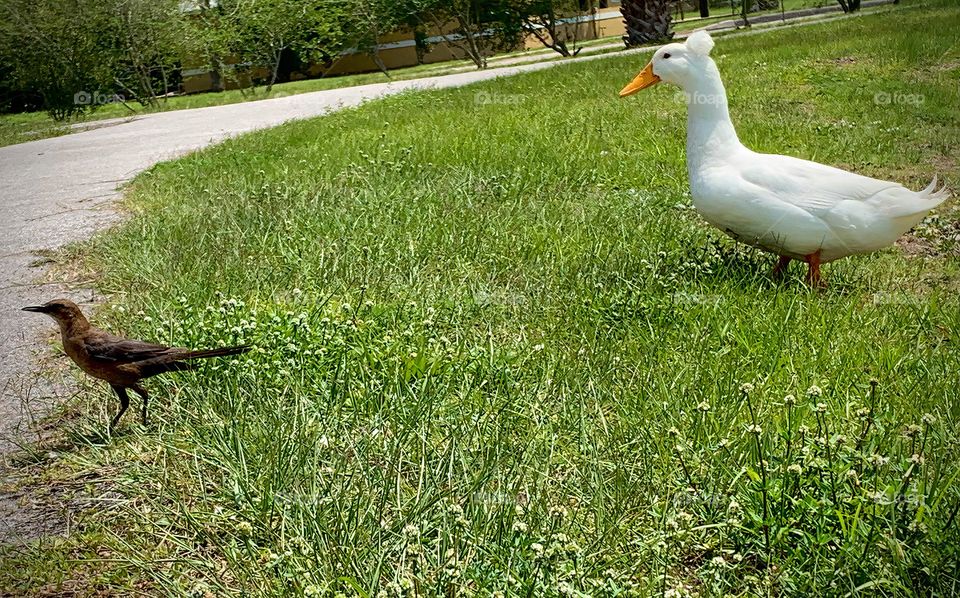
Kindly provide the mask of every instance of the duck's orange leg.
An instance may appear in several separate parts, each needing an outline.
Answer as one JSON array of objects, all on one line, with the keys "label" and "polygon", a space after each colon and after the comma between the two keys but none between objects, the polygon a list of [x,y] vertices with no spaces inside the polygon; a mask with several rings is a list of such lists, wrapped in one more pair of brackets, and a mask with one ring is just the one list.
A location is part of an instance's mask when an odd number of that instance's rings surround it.
[{"label": "duck's orange leg", "polygon": [[821,277],[820,269],[821,261],[821,250],[816,250],[818,251],[805,256],[805,260],[808,264],[808,271],[806,277],[806,281],[811,287],[818,288],[823,288],[826,286]]},{"label": "duck's orange leg", "polygon": [[772,270],[770,276],[775,280],[781,280],[786,273],[788,265],[792,259],[785,256],[780,256],[778,261]]}]

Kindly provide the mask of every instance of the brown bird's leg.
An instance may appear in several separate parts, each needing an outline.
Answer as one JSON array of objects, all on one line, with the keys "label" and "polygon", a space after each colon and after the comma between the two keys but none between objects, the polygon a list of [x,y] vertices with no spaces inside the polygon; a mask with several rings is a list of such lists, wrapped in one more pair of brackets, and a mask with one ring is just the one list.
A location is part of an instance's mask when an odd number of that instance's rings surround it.
[{"label": "brown bird's leg", "polygon": [[149,396],[146,390],[138,385],[136,386],[132,386],[131,389],[135,391],[143,400],[142,411],[142,421],[144,426],[148,425],[147,424],[147,412]]},{"label": "brown bird's leg", "polygon": [[772,270],[770,276],[775,280],[782,280],[787,270],[788,265],[792,259],[785,256],[780,256],[778,261]]},{"label": "brown bird's leg", "polygon": [[808,271],[806,277],[806,281],[812,288],[824,288],[825,286],[820,274],[821,256],[821,250],[817,250],[817,251],[806,256],[805,259],[808,264]]},{"label": "brown bird's leg", "polygon": [[129,398],[125,388],[117,385],[111,385],[113,389],[119,397],[121,405],[120,409],[110,425],[111,432],[129,406]]}]

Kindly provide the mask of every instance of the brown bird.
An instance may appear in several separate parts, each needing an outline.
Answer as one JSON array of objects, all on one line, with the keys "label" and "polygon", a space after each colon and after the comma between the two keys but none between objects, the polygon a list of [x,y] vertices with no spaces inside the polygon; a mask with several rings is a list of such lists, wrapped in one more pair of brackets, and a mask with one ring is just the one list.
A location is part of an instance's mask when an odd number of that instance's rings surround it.
[{"label": "brown bird", "polygon": [[129,406],[128,388],[132,390],[143,398],[142,416],[143,424],[147,423],[148,392],[138,383],[143,379],[167,372],[196,369],[197,365],[190,361],[195,359],[242,354],[250,349],[247,345],[199,351],[125,339],[115,336],[91,326],[76,304],[67,299],[57,299],[40,306],[23,307],[23,311],[47,314],[57,321],[60,327],[64,351],[86,373],[109,383],[120,399],[120,410],[110,424],[111,431]]}]

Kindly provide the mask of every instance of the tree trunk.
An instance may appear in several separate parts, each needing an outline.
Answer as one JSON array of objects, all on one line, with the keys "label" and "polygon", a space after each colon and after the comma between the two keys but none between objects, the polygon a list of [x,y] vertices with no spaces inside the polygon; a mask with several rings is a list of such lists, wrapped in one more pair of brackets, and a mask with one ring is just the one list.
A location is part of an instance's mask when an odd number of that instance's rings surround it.
[{"label": "tree trunk", "polygon": [[701,18],[709,17],[709,0],[699,0],[699,10]]},{"label": "tree trunk", "polygon": [[531,34],[545,47],[558,52],[561,56],[568,57],[571,55],[565,43],[557,38],[556,22],[552,20],[542,24],[543,28],[547,30],[547,36],[542,35],[538,26],[541,24],[529,19],[524,19],[524,30]]},{"label": "tree trunk", "polygon": [[670,0],[623,0],[620,10],[624,18],[626,29],[626,35],[622,38],[628,47],[655,42],[667,41],[673,37],[671,25],[671,5]]},{"label": "tree trunk", "polygon": [[457,15],[457,20],[466,41],[466,50],[478,69],[482,69],[486,68],[487,64],[486,56],[483,50],[479,45],[472,27],[471,21],[461,15]]}]

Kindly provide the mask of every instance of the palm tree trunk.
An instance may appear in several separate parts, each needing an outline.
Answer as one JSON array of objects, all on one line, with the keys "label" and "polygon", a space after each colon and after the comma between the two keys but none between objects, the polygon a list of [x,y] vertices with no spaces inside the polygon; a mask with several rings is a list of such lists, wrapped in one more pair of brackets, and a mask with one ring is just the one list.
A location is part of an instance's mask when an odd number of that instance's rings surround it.
[{"label": "palm tree trunk", "polygon": [[649,43],[666,41],[673,37],[671,22],[671,0],[623,0],[620,10],[624,18],[626,29],[626,34],[623,38],[628,47]]}]

